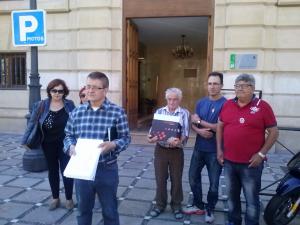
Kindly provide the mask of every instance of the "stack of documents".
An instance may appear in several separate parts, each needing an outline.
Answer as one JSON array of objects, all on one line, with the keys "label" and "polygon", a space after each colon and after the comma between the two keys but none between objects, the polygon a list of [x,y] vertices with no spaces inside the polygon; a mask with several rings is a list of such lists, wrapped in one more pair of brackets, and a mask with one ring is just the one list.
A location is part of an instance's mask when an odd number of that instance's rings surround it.
[{"label": "stack of documents", "polygon": [[71,178],[87,180],[94,180],[98,164],[99,157],[101,153],[101,148],[99,148],[99,146],[103,141],[104,140],[86,139],[78,139],[75,148],[76,155],[72,155],[71,158],[64,171],[64,176]]}]

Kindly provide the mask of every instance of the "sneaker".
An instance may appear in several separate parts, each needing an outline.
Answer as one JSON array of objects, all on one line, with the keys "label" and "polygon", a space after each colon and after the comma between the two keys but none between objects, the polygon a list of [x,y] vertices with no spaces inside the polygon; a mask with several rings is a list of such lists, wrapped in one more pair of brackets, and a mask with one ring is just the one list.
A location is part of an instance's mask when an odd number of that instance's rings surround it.
[{"label": "sneaker", "polygon": [[186,206],[184,209],[183,207],[183,212],[186,214],[190,215],[192,214],[201,215],[205,214],[205,210],[203,209],[201,209],[194,205],[190,205]]},{"label": "sneaker", "polygon": [[209,209],[207,209],[205,215],[205,222],[208,223],[212,223],[214,220],[214,216],[211,210]]}]

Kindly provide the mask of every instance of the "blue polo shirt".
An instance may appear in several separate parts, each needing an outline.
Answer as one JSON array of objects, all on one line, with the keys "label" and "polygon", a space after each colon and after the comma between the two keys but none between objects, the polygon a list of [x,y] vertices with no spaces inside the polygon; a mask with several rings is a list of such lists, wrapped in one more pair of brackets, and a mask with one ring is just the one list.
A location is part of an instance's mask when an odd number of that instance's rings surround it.
[{"label": "blue polo shirt", "polygon": [[[220,111],[221,111],[223,105],[226,101],[226,98],[222,96],[220,99],[216,100],[212,100],[208,97],[205,97],[199,100],[196,105],[196,111],[195,113],[203,120],[210,123],[217,123]],[[213,137],[208,139],[206,139],[197,134],[195,145],[195,150],[199,151],[208,152],[216,152],[216,135],[214,131],[213,133]]]}]

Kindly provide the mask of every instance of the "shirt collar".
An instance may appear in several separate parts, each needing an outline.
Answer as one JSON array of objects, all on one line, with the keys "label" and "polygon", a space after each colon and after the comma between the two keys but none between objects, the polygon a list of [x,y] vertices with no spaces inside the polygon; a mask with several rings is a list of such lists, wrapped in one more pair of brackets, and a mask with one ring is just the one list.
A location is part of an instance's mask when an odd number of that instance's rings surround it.
[{"label": "shirt collar", "polygon": [[[258,99],[254,93],[251,100],[247,105],[248,105],[256,102]],[[238,99],[236,96],[234,99],[233,97],[233,102],[237,104],[238,100]]]},{"label": "shirt collar", "polygon": [[[102,104],[99,109],[108,110],[108,109],[110,105],[110,103],[108,99],[106,97],[104,101]],[[85,103],[84,102],[84,106],[86,110],[91,109],[92,109],[92,108],[89,101]]]},{"label": "shirt collar", "polygon": [[182,111],[180,105],[174,112],[170,112],[167,106],[163,107],[163,109],[164,110],[170,113],[174,114],[178,113]]}]

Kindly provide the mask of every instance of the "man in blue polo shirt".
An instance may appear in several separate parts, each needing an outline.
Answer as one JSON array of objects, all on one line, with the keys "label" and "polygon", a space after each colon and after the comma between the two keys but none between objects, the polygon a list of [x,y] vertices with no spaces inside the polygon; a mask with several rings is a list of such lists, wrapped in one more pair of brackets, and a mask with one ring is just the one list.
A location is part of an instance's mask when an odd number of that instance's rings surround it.
[{"label": "man in blue polo shirt", "polygon": [[192,128],[197,134],[197,136],[193,153],[191,160],[189,172],[189,180],[191,189],[193,193],[193,204],[184,208],[184,212],[187,214],[192,214],[203,215],[205,212],[205,205],[202,199],[202,177],[201,172],[205,165],[208,171],[209,181],[210,184],[207,199],[205,221],[208,223],[212,223],[214,219],[213,211],[218,200],[218,193],[219,179],[222,168],[217,161],[216,150],[216,140],[215,133],[219,114],[223,105],[226,100],[221,94],[221,89],[223,86],[223,73],[213,72],[208,75],[207,90],[208,88],[208,96],[199,100],[196,105],[196,114],[192,115]]}]

